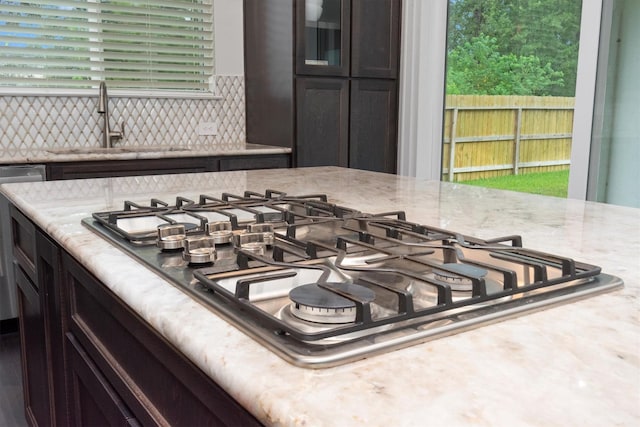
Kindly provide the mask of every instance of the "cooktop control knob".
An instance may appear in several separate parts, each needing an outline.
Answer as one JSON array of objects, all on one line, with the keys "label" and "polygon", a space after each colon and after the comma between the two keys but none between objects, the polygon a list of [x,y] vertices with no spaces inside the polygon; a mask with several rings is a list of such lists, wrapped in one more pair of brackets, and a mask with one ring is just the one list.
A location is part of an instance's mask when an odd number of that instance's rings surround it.
[{"label": "cooktop control knob", "polygon": [[205,264],[214,262],[216,259],[215,240],[210,236],[205,236],[203,237],[189,237],[184,242],[184,246],[183,259],[191,264]]},{"label": "cooktop control knob", "polygon": [[175,250],[183,248],[183,243],[186,237],[186,227],[182,224],[164,224],[157,227],[157,246],[163,250]]}]

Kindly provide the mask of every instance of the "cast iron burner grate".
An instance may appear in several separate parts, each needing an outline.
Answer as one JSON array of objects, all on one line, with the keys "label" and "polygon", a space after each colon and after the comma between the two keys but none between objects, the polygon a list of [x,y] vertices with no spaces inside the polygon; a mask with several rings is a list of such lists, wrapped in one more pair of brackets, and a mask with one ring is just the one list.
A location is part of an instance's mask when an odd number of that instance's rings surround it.
[{"label": "cast iron burner grate", "polygon": [[[268,190],[263,194],[248,191],[242,196],[224,194],[219,198],[202,195],[196,201],[180,197],[170,204],[153,198],[147,206],[126,202],[123,210],[97,213],[82,222],[135,257],[283,358],[300,366],[318,368],[332,366],[477,327],[488,323],[618,288],[623,284],[618,278],[602,273],[599,267],[560,256],[524,248],[521,237],[516,235],[484,240],[435,227],[409,222],[403,212],[389,212],[373,215],[330,203],[325,195],[290,196],[280,191]],[[206,238],[207,234],[223,230],[233,233],[233,239],[215,241],[215,256],[207,257],[201,266],[188,262],[191,258],[180,253],[184,248],[165,250],[154,245],[160,233],[169,224],[183,225],[186,238]]]}]

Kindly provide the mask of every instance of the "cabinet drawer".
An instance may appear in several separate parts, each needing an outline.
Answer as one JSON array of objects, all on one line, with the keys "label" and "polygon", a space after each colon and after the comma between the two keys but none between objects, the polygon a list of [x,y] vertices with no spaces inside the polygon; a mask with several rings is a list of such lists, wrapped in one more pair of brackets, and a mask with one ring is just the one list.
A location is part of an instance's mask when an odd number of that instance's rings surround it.
[{"label": "cabinet drawer", "polygon": [[167,174],[205,172],[216,171],[216,163],[207,157],[190,157],[185,158],[142,159],[136,160],[110,160],[69,162],[51,163],[47,165],[47,180],[56,180],[133,176]]},{"label": "cabinet drawer", "polygon": [[18,263],[23,269],[27,275],[37,287],[36,264],[36,238],[35,227],[32,222],[27,219],[17,208],[11,206],[10,211],[11,217],[12,243],[14,255]]},{"label": "cabinet drawer", "polygon": [[72,420],[72,425],[81,426],[97,425],[126,426],[135,426],[139,425],[127,407],[104,377],[72,334],[67,334],[67,344],[70,356],[70,379],[72,404],[75,409],[74,413],[76,418]]},{"label": "cabinet drawer", "polygon": [[248,170],[255,169],[290,168],[290,160],[289,155],[272,155],[274,156],[245,157],[247,156],[239,157],[229,157],[221,158],[219,165],[220,171]]}]

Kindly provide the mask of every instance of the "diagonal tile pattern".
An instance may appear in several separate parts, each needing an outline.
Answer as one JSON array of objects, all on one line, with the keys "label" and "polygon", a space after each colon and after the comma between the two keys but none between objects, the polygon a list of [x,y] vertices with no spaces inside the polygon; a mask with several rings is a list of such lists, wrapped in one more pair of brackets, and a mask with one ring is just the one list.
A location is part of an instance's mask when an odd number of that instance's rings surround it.
[{"label": "diagonal tile pattern", "polygon": [[[215,81],[221,100],[137,98],[110,98],[110,115],[112,126],[124,123],[126,135],[122,145],[143,145],[163,146],[188,145],[194,148],[218,147],[223,149],[236,147],[246,140],[245,123],[244,76],[217,76]],[[28,155],[36,151],[52,149],[99,146],[101,139],[102,117],[96,112],[97,92],[95,97],[0,96],[0,153],[3,158]],[[218,123],[218,134],[214,136],[199,136],[197,128],[200,123],[214,121]]]}]

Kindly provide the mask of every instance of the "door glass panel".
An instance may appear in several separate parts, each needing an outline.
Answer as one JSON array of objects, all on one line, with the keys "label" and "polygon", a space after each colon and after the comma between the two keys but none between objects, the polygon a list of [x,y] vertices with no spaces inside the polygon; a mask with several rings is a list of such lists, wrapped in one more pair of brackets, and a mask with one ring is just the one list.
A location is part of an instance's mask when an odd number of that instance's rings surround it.
[{"label": "door glass panel", "polygon": [[449,0],[445,114],[442,171],[442,180],[566,197],[571,154],[573,113],[582,3],[578,0]]},{"label": "door glass panel", "polygon": [[342,35],[341,26],[341,0],[305,0],[305,65],[333,66],[340,66],[341,48],[341,39]]},{"label": "door glass panel", "polygon": [[640,145],[638,138],[640,112],[638,82],[640,71],[640,50],[637,45],[640,38],[640,2],[615,0],[604,5],[603,10],[603,21],[598,58],[598,70],[596,82],[596,94],[593,118],[588,190],[587,199],[592,200],[640,208],[640,191],[638,191],[638,159],[640,155]]}]

